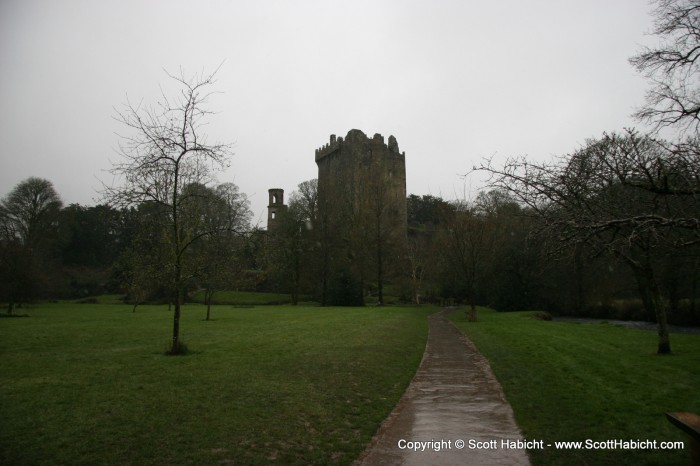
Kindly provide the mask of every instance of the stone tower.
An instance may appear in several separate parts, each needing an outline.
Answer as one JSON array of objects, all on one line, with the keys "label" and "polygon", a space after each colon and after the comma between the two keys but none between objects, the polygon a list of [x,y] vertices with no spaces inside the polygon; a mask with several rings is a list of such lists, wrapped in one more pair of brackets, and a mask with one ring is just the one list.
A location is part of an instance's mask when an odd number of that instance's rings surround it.
[{"label": "stone tower", "polygon": [[269,197],[268,209],[267,230],[269,231],[275,228],[278,221],[279,217],[287,207],[284,203],[284,190],[277,188],[268,189]]},{"label": "stone tower", "polygon": [[[352,129],[344,138],[331,135],[329,143],[316,150],[315,159],[318,169],[318,203],[321,232],[326,268],[324,275],[324,295],[346,292],[347,304],[361,304],[367,291],[377,292],[381,302],[383,284],[396,274],[405,255],[407,222],[406,197],[405,154],[400,152],[395,138],[391,135],[386,144],[381,133],[369,138],[360,130]],[[332,300],[327,304],[346,304]]]}]

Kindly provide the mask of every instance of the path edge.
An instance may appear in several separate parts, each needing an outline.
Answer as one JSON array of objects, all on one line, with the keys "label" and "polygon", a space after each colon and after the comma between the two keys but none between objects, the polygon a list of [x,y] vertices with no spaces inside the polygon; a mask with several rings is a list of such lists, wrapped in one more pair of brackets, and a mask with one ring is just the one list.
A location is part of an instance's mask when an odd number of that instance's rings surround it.
[{"label": "path edge", "polygon": [[423,355],[420,362],[416,368],[416,370],[399,400],[388,415],[384,419],[381,423],[370,441],[366,446],[362,453],[353,461],[352,466],[361,466],[376,444],[383,438],[387,431],[395,422],[400,413],[402,408],[412,396],[412,390],[414,379],[419,372],[425,361],[428,353],[428,348],[430,336],[430,331],[429,318],[445,311],[446,307],[435,312],[425,317],[428,324],[428,332],[426,336],[426,341]]}]

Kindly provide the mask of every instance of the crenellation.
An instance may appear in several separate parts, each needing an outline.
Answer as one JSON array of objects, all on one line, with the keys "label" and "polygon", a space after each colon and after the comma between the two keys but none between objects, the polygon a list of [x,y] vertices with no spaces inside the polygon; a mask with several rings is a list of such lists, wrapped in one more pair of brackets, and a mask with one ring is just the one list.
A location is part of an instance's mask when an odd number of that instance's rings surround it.
[{"label": "crenellation", "polygon": [[315,157],[316,161],[317,161],[326,156],[338,150],[343,141],[343,137],[339,137],[336,139],[335,135],[331,135],[330,142],[322,146],[315,151]]},{"label": "crenellation", "polygon": [[392,135],[390,135],[388,141],[388,147],[391,152],[398,154],[400,153],[399,150],[398,144],[396,138]]}]

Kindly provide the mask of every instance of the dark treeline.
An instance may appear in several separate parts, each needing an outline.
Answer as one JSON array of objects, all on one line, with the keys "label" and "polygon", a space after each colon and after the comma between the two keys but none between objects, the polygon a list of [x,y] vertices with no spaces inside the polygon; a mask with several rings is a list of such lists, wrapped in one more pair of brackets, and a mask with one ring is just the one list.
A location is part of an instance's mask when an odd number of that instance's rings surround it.
[{"label": "dark treeline", "polygon": [[[407,197],[408,228],[404,267],[386,273],[388,301],[420,303],[450,300],[470,306],[485,305],[501,310],[539,309],[562,315],[655,321],[655,317],[646,306],[633,270],[613,255],[584,242],[562,243],[561,230],[545,229],[541,216],[504,189],[480,192],[472,201],[447,201],[431,195]],[[129,303],[168,302],[171,297],[160,276],[167,262],[158,256],[166,253],[158,224],[159,210],[145,202],[137,207],[119,209],[108,206],[63,205],[49,181],[31,178],[21,183],[2,201],[1,276],[0,300],[10,306],[37,299],[78,299],[105,293],[123,294]],[[299,185],[274,231],[266,232],[251,227],[246,198],[231,185],[219,186],[217,200],[226,192],[230,201],[219,204],[228,208],[198,208],[191,211],[207,222],[221,221],[223,215],[238,215],[238,220],[227,219],[226,235],[215,235],[193,248],[188,293],[203,291],[208,302],[221,290],[275,291],[289,293],[294,301],[319,298],[322,255],[317,226],[317,196],[315,179]],[[700,277],[698,246],[693,243],[693,235],[677,228],[674,234],[676,243],[684,237],[688,245],[678,249],[667,243],[655,242],[648,260],[667,306],[669,323],[700,324],[698,296]],[[364,288],[369,303],[376,290],[370,278]],[[189,187],[207,193],[218,192],[214,188]]]},{"label": "dark treeline", "polygon": [[[634,271],[612,253],[606,253],[585,242],[564,244],[557,231],[545,231],[543,221],[532,209],[517,202],[505,191],[492,190],[480,193],[474,202],[446,202],[431,196],[409,196],[409,246],[416,292],[420,293],[423,300],[437,301],[446,298],[454,298],[457,302],[490,306],[500,310],[538,309],[561,315],[615,319],[656,321],[656,314],[644,301],[645,297]],[[654,275],[667,309],[669,323],[700,325],[700,303],[698,297],[700,250],[696,244],[676,249],[669,244],[653,243],[644,259]],[[432,215],[425,216],[425,211],[433,211]]]},{"label": "dark treeline", "polygon": [[[72,204],[65,207],[50,181],[37,178],[29,178],[16,186],[0,203],[0,301],[6,303],[10,313],[16,305],[39,299],[76,299],[108,293],[124,295],[127,302],[169,302],[173,299],[166,285],[167,262],[164,258],[168,239],[163,235],[162,218],[166,213],[147,201],[135,207],[117,208],[106,205],[86,206]],[[192,193],[192,200],[182,211],[197,219],[191,223],[208,230],[206,241],[200,241],[187,252],[197,259],[187,271],[190,291],[203,290],[209,297],[217,290],[238,288],[243,275],[240,271],[247,261],[250,214],[247,199],[235,185],[228,183],[212,188],[191,185],[184,190]],[[193,237],[199,233],[193,229],[185,233]]]},{"label": "dark treeline", "polygon": [[[399,302],[440,303],[449,300],[471,306],[486,305],[501,310],[538,309],[561,315],[655,321],[657,316],[637,273],[620,257],[623,252],[644,262],[644,269],[652,273],[671,323],[684,324],[700,324],[698,293],[700,252],[696,243],[696,230],[672,227],[664,239],[659,229],[653,231],[622,225],[624,215],[612,218],[601,215],[589,222],[608,221],[614,229],[595,233],[602,242],[594,243],[583,237],[576,241],[567,238],[565,228],[546,223],[550,220],[506,188],[482,191],[471,201],[447,201],[438,197],[410,195],[407,199],[408,239],[402,267],[385,273],[389,298]],[[304,295],[319,299],[323,241],[319,230],[313,181],[300,184],[300,190],[292,194],[289,208],[281,218],[277,229],[267,234],[257,262],[265,272],[265,288],[292,293],[295,300]],[[658,196],[646,204],[637,191],[621,193],[609,188],[606,204],[623,211],[626,205],[649,215],[660,215]],[[369,272],[364,284],[366,303],[372,303],[378,292]],[[697,218],[699,213],[693,197],[675,200],[687,206],[682,211]],[[620,245],[616,241],[631,245],[616,252],[612,247]],[[597,202],[602,203],[606,196],[596,193]],[[564,213],[549,205],[560,217]],[[667,198],[663,205],[671,205]]]}]

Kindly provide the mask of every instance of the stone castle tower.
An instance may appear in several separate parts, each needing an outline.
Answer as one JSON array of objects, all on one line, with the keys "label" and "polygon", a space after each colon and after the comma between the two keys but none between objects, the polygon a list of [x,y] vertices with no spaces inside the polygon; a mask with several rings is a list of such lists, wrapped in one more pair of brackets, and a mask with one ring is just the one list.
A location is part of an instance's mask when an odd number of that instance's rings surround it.
[{"label": "stone castle tower", "polygon": [[275,228],[279,220],[279,216],[284,212],[287,207],[284,203],[284,190],[277,188],[268,189],[269,197],[268,209],[267,230],[269,231]]},{"label": "stone castle tower", "polygon": [[[324,282],[324,295],[332,296],[330,304],[361,304],[368,289],[377,293],[381,302],[383,285],[400,266],[405,255],[407,222],[406,195],[405,154],[400,152],[394,136],[389,136],[387,144],[380,133],[368,138],[361,130],[353,129],[344,138],[331,135],[329,143],[316,150],[315,159],[318,169],[318,206],[325,265]],[[344,295],[347,302],[333,302],[334,293]]]}]

